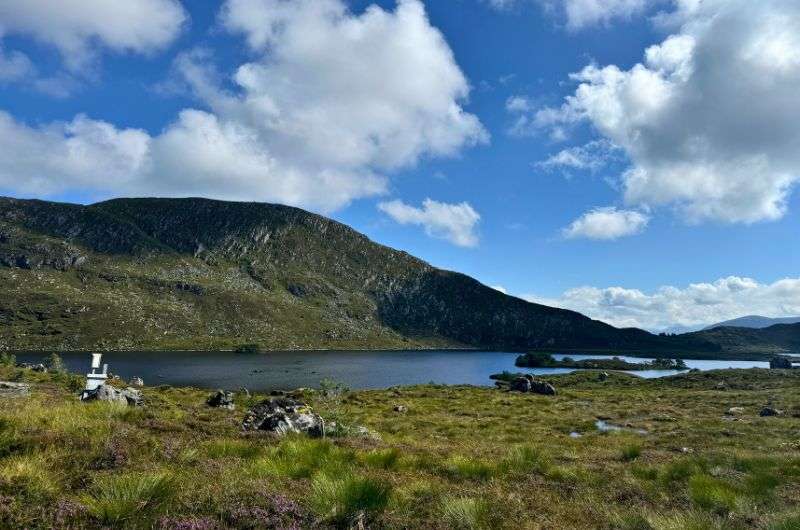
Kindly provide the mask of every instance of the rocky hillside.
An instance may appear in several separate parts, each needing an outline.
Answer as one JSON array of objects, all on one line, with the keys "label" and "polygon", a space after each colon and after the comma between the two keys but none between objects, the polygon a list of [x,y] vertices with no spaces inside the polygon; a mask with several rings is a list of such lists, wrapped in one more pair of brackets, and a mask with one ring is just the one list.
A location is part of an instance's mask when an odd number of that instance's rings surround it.
[{"label": "rocky hillside", "polygon": [[439,270],[409,255],[377,244],[343,224],[296,208],[256,203],[232,203],[198,199],[119,199],[88,206],[0,198],[0,349],[224,349],[252,343],[271,349],[309,349],[462,347],[526,349],[604,349],[660,351],[718,351],[719,347],[702,338],[666,338],[633,329],[620,330],[570,311],[533,304],[503,294],[461,274]]},{"label": "rocky hillside", "polygon": [[733,352],[795,353],[800,355],[800,323],[792,324],[777,324],[769,327],[757,329],[745,327],[718,327],[685,335],[692,340],[712,342],[719,345],[724,351]]}]

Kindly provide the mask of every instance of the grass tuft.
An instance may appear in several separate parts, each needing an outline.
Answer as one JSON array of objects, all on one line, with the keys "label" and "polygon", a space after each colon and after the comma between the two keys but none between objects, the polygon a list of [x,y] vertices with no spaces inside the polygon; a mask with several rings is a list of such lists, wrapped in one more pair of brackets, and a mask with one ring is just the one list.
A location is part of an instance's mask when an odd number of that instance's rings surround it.
[{"label": "grass tuft", "polygon": [[724,515],[736,510],[739,501],[735,490],[724,482],[704,474],[699,474],[691,477],[689,481],[689,495],[693,503],[703,509],[711,511],[718,514]]},{"label": "grass tuft", "polygon": [[314,476],[309,500],[314,510],[322,517],[338,526],[348,525],[353,523],[360,515],[370,519],[382,512],[386,507],[390,499],[391,488],[386,482],[370,478],[353,476],[347,476],[335,478],[324,473],[320,473]]},{"label": "grass tuft", "polygon": [[102,523],[110,525],[117,525],[135,516],[140,517],[141,512],[155,510],[173,495],[176,489],[173,479],[165,474],[125,474],[105,477],[96,482],[90,495],[84,496],[83,502],[91,515]]},{"label": "grass tuft", "polygon": [[626,462],[630,462],[635,460],[641,456],[641,446],[633,444],[635,445],[629,445],[625,447],[621,450],[621,460]]},{"label": "grass tuft", "polygon": [[444,470],[445,474],[452,478],[466,480],[487,480],[495,473],[495,467],[483,460],[456,455],[449,458],[444,464]]},{"label": "grass tuft", "polygon": [[470,530],[474,530],[490,528],[490,505],[486,500],[467,497],[448,497],[442,500],[441,509],[441,516],[448,528]]}]

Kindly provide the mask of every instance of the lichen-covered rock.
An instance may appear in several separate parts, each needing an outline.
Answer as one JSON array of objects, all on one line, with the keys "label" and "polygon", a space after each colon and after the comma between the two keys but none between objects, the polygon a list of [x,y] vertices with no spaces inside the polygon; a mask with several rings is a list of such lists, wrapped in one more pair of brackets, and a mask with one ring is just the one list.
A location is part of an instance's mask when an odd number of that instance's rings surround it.
[{"label": "lichen-covered rock", "polygon": [[94,401],[94,400],[118,403],[129,406],[141,406],[144,404],[141,392],[133,388],[120,389],[107,385],[102,385],[96,389],[83,392],[80,397],[80,401]]},{"label": "lichen-covered rock", "polygon": [[142,378],[138,377],[133,377],[130,382],[130,384],[134,387],[140,387],[138,388],[144,387],[144,382]]},{"label": "lichen-covered rock", "polygon": [[222,408],[230,410],[235,410],[234,397],[234,393],[229,391],[219,390],[207,398],[207,405],[214,408]]},{"label": "lichen-covered rock", "polygon": [[245,431],[266,431],[275,433],[279,435],[285,435],[291,433],[305,433],[312,437],[322,437],[326,434],[324,420],[303,402],[288,398],[273,398],[268,399],[253,407],[246,413],[242,426]]}]

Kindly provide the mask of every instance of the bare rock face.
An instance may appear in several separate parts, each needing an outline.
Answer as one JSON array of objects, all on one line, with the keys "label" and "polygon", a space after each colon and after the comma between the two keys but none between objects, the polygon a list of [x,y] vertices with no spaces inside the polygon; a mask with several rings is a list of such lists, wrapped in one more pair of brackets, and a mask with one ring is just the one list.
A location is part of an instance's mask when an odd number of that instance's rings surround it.
[{"label": "bare rock face", "polygon": [[206,402],[208,406],[215,408],[223,408],[229,410],[235,410],[234,397],[234,393],[229,391],[219,390],[207,398]]},{"label": "bare rock face", "polygon": [[117,403],[129,406],[142,406],[144,403],[140,391],[130,387],[123,390],[107,385],[102,385],[96,389],[83,392],[80,397],[80,401],[92,401],[97,400]]},{"label": "bare rock face", "polygon": [[242,426],[245,431],[264,431],[273,432],[281,436],[291,433],[305,433],[312,437],[322,437],[326,434],[324,420],[304,403],[290,398],[273,398],[266,400],[250,409],[246,414]]}]

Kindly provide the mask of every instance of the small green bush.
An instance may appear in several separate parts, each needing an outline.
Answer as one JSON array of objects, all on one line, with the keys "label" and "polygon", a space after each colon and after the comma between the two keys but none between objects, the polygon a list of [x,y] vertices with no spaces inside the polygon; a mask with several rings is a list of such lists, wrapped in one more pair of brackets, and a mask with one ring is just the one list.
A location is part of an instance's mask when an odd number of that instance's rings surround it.
[{"label": "small green bush", "polygon": [[630,445],[623,448],[621,452],[621,459],[626,462],[629,462],[637,459],[641,454],[641,447],[638,445]]},{"label": "small green bush", "polygon": [[6,352],[2,352],[0,355],[0,366],[12,367],[16,366],[16,358],[13,354]]},{"label": "small green bush", "polygon": [[364,477],[346,476],[339,478],[334,478],[322,472],[314,476],[309,500],[314,510],[322,517],[338,526],[346,526],[352,523],[362,514],[369,519],[381,513],[386,507],[389,501],[391,493],[391,488],[386,482]]},{"label": "small green bush", "polygon": [[52,353],[45,361],[44,364],[48,369],[51,372],[58,374],[65,373],[66,369],[62,358],[56,353]]},{"label": "small green bush", "polygon": [[484,500],[467,497],[447,497],[442,501],[441,510],[441,517],[447,524],[448,528],[470,530],[474,530],[490,528],[490,506],[488,502]]}]

